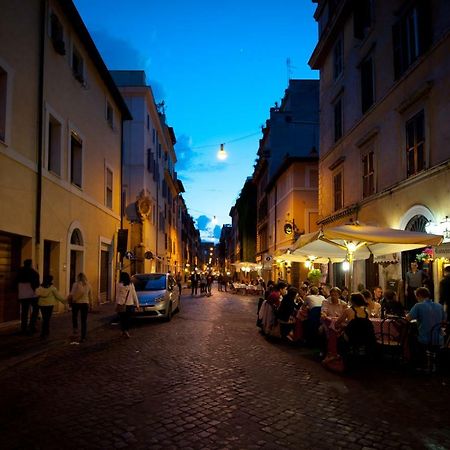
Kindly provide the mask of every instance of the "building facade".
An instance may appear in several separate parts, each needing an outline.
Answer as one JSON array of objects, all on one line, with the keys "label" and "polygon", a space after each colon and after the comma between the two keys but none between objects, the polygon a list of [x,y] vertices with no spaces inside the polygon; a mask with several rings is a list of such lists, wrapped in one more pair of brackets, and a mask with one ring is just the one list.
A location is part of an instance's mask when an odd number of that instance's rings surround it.
[{"label": "building facade", "polygon": [[144,71],[112,71],[111,73],[133,116],[133,120],[124,125],[123,195],[124,207],[124,228],[128,230],[128,246],[132,255],[129,261],[124,261],[124,269],[132,273],[173,272],[181,272],[184,268],[182,237],[182,201],[179,196],[185,190],[177,178],[175,167],[177,161],[174,147],[176,140],[173,129],[167,125],[163,104],[157,105],[153,96],[152,89],[147,83]]},{"label": "building facade", "polygon": [[0,129],[0,322],[18,319],[19,312],[14,280],[18,268],[24,259],[31,258],[41,275],[53,274],[55,285],[66,295],[78,272],[85,272],[92,285],[97,303],[111,299],[115,273],[115,243],[120,223],[120,193],[122,121],[131,117],[127,108],[73,3],[69,1],[50,0],[46,2],[3,2],[0,19]]},{"label": "building facade", "polygon": [[[394,0],[390,2],[363,0],[357,2],[319,0],[315,14],[319,27],[319,40],[310,60],[310,67],[320,70],[320,139],[319,224],[324,227],[357,220],[365,224],[420,231],[426,231],[432,225],[435,231],[442,232],[450,228],[445,222],[449,212],[448,192],[450,184],[450,130],[448,126],[450,81],[450,3],[444,0],[412,1]],[[380,284],[384,287],[394,284],[402,295],[402,282],[411,259],[420,259],[419,250],[399,255],[387,255],[374,265],[372,260],[355,263],[355,279],[369,287]],[[435,284],[442,275],[443,265],[448,263],[449,252],[444,245],[437,251],[442,257],[426,267]],[[334,270],[334,281],[337,285],[343,279],[338,265]]]},{"label": "building facade", "polygon": [[257,198],[257,224],[256,261],[264,267],[262,273],[265,280],[283,278],[294,284],[298,284],[300,280],[306,278],[305,269],[299,264],[284,260],[281,256],[293,243],[298,236],[304,233],[315,231],[317,218],[318,172],[319,108],[319,80],[291,80],[281,103],[270,110],[270,118],[266,123],[258,151],[258,156],[253,177],[256,186]]}]

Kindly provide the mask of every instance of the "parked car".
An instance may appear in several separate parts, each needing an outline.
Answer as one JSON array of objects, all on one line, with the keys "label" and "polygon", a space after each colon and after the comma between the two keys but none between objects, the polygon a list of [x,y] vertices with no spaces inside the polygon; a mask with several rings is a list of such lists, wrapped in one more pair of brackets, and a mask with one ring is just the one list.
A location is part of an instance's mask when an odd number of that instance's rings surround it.
[{"label": "parked car", "polygon": [[176,283],[171,275],[164,273],[151,273],[147,274],[136,274],[132,276],[132,281],[135,287],[140,307],[140,311],[135,312],[135,317],[154,317],[163,318],[170,321],[174,312],[180,310],[180,298]]}]

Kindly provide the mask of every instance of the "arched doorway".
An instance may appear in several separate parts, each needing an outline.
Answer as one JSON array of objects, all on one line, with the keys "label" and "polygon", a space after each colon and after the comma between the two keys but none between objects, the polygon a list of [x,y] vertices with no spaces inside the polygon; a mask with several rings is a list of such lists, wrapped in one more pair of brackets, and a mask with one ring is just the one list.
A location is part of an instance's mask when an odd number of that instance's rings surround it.
[{"label": "arched doorway", "polygon": [[[417,249],[405,252],[402,252],[402,276],[404,281],[406,278],[406,274],[410,269],[411,262],[416,261],[418,262],[418,269],[423,270],[426,276],[426,283],[425,283],[430,290],[432,297],[430,298],[434,298],[433,269],[432,263],[425,262],[417,258],[417,255],[421,255],[426,247],[422,249]],[[426,233],[425,227],[429,220],[423,214],[417,214],[410,219],[406,225],[405,230]]]},{"label": "arched doorway", "polygon": [[77,274],[84,271],[84,242],[82,233],[79,228],[73,228],[70,234],[69,247],[69,283],[68,290],[72,285],[76,279]]}]

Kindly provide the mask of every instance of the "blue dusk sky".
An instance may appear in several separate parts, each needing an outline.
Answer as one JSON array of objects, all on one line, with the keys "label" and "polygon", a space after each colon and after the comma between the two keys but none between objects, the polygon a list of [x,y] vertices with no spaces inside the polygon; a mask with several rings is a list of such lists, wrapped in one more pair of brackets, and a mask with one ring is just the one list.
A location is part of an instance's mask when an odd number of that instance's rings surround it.
[{"label": "blue dusk sky", "polygon": [[[195,219],[204,241],[219,237],[222,224],[232,223],[228,213],[234,204],[247,177],[252,175],[262,127],[269,116],[269,109],[283,97],[289,78],[302,79],[318,78],[318,72],[310,69],[307,63],[317,41],[317,26],[313,17],[315,6],[310,0],[239,0],[216,1],[212,0],[170,0],[164,1],[142,0],[73,0],[108,68],[112,70],[145,70],[148,82],[152,87],[157,102],[165,101],[167,123],[173,127],[177,138],[176,151],[178,160],[176,170],[185,187],[184,197],[190,214]],[[222,142],[229,158],[220,162],[216,156]]]}]

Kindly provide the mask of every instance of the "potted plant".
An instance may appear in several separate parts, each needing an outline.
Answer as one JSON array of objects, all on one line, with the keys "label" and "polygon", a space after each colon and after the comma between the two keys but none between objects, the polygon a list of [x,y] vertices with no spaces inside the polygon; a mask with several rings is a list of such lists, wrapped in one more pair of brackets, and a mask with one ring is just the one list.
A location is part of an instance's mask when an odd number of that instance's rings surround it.
[{"label": "potted plant", "polygon": [[321,280],[322,276],[320,269],[316,269],[312,268],[308,273],[307,277],[311,284],[316,285],[318,286]]}]

